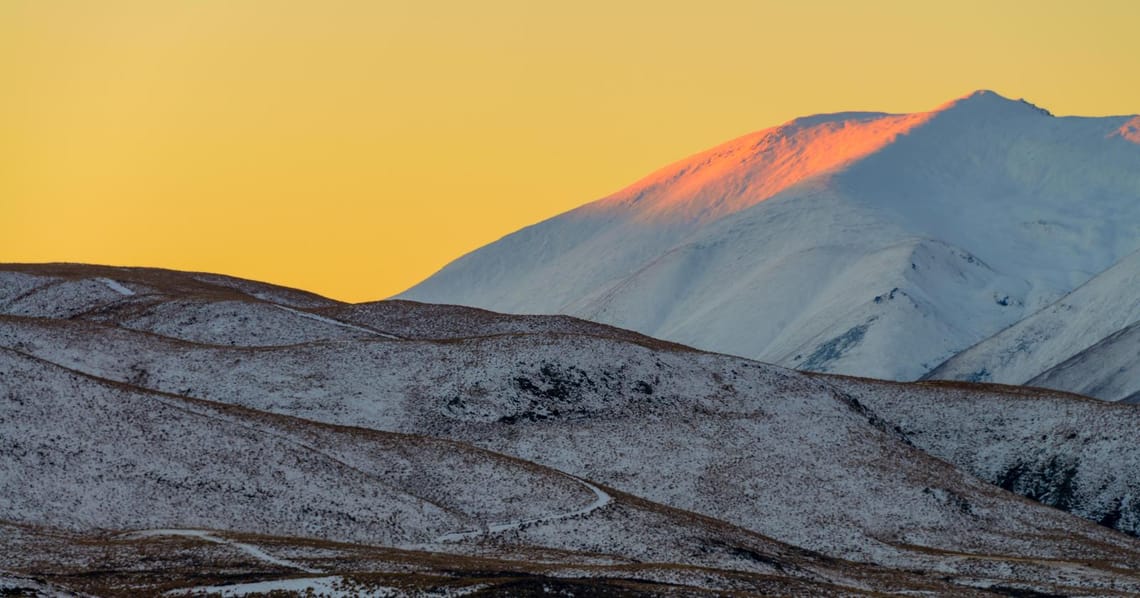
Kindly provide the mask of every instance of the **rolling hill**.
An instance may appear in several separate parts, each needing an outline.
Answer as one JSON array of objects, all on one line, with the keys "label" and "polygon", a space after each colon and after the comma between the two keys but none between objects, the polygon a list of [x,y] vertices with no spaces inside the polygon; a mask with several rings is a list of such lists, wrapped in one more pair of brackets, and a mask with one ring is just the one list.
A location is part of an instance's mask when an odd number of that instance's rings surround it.
[{"label": "rolling hill", "polygon": [[574,318],[501,315],[470,308],[399,301],[349,305],[270,285],[195,273],[70,265],[0,265],[0,552],[0,588],[104,594],[321,589],[328,594],[430,592],[512,595],[541,588],[580,594],[653,595],[757,594],[1116,595],[1140,592],[1140,485],[1140,411],[1072,395],[988,385],[902,384],[807,373],[697,349]]}]

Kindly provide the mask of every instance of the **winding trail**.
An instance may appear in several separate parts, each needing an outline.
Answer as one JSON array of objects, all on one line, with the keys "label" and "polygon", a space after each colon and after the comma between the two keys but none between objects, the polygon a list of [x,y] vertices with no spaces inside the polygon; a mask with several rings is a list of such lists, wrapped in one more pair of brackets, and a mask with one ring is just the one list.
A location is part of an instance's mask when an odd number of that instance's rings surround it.
[{"label": "winding trail", "polygon": [[322,573],[321,570],[309,568],[295,562],[272,556],[256,546],[226,539],[212,534],[206,530],[184,529],[153,529],[133,532],[123,535],[127,538],[145,538],[161,536],[174,536],[193,537],[214,543],[228,545],[238,549],[259,560],[274,565],[298,570],[307,573]]},{"label": "winding trail", "polygon": [[393,340],[407,340],[399,336],[360,326],[348,323],[338,320],[277,304],[273,303],[272,305],[277,308],[311,320],[317,321],[328,324]]},{"label": "winding trail", "polygon": [[[237,584],[180,588],[167,591],[164,595],[172,596],[197,595],[220,595],[224,598],[254,595],[258,596],[286,594],[292,596],[316,596],[332,598],[352,598],[361,594],[337,587],[344,582],[341,576],[328,576],[324,577],[290,578]],[[368,595],[382,597],[402,595],[394,588],[370,588]]]},{"label": "winding trail", "polygon": [[527,520],[502,522],[488,525],[481,529],[448,533],[434,539],[435,543],[459,541],[493,533],[522,529],[527,526],[572,518],[576,516],[588,514],[601,508],[612,502],[612,497],[600,488],[580,478],[567,474],[563,474],[585,486],[594,493],[596,500],[584,507],[570,512],[555,514]]}]

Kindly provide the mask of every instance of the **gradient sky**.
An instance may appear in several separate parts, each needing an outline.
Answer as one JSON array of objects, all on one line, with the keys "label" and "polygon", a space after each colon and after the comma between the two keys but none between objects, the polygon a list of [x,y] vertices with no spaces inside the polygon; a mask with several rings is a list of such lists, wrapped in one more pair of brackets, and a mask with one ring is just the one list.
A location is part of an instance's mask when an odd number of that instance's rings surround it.
[{"label": "gradient sky", "polygon": [[1106,115],[1140,113],[1140,1],[1113,1],[658,1],[201,0],[1,0],[0,5],[0,261],[74,261],[215,271],[297,286],[350,301],[384,298],[414,284],[456,257],[524,226],[613,192],[667,163],[737,136],[807,114],[848,110],[920,111],[982,87],[1030,100],[1059,114]]}]

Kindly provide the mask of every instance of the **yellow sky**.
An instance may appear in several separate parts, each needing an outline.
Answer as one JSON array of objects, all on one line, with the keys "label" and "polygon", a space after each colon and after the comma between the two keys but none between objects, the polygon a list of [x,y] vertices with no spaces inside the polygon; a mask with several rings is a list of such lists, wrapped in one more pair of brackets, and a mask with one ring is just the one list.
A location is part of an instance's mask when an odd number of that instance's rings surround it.
[{"label": "yellow sky", "polygon": [[0,261],[75,261],[216,271],[301,287],[346,300],[378,299],[405,289],[457,256],[523,226],[608,194],[664,164],[731,138],[805,114],[846,110],[923,111],[979,87],[1029,99],[1059,114],[1120,114],[1140,112],[1140,1],[750,1],[320,0],[0,0]]}]

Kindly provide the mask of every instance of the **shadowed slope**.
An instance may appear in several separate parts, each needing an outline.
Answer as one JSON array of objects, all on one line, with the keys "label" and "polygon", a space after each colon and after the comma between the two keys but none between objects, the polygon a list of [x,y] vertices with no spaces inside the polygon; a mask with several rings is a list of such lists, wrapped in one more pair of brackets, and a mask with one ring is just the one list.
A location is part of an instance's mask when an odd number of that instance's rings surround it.
[{"label": "shadowed slope", "polygon": [[925,378],[1037,385],[1085,394],[1107,400],[1120,399],[1140,390],[1135,370],[1140,361],[1134,341],[1135,332],[1128,332],[1140,323],[1140,251],[1123,259],[1051,305],[1031,315],[980,343],[959,353],[929,373]]}]

